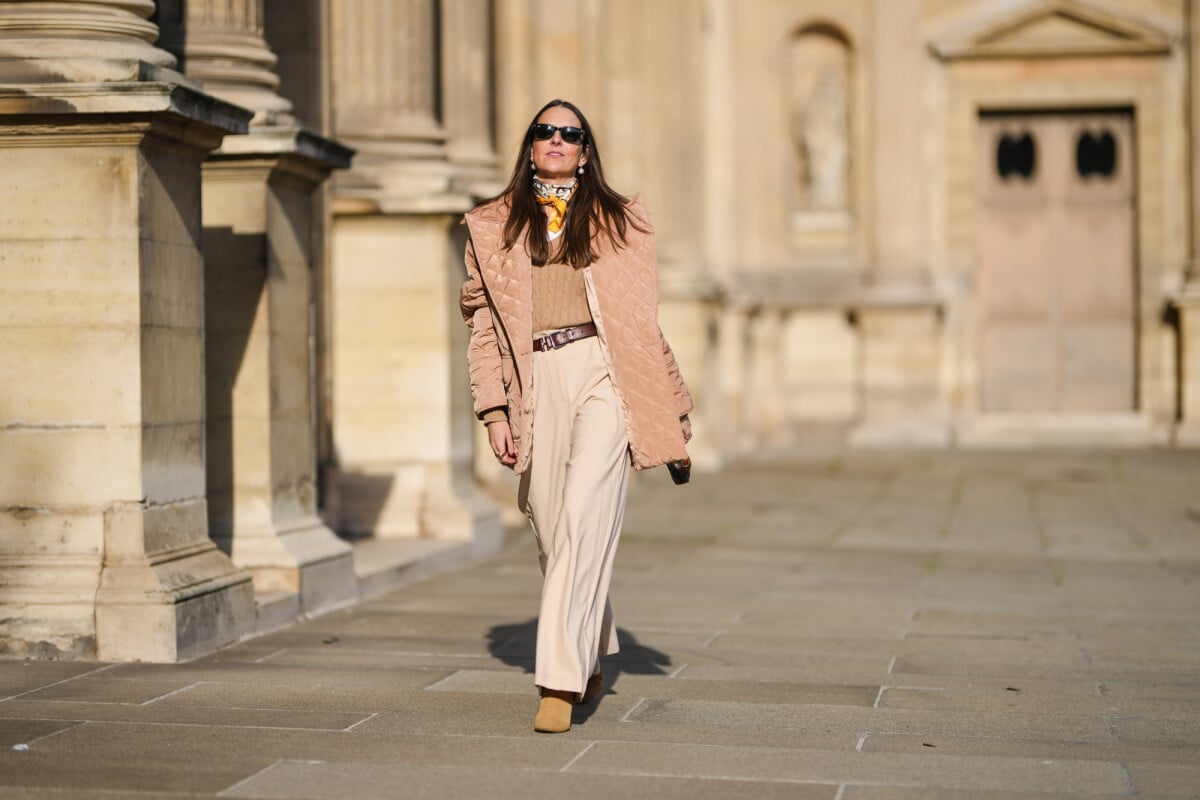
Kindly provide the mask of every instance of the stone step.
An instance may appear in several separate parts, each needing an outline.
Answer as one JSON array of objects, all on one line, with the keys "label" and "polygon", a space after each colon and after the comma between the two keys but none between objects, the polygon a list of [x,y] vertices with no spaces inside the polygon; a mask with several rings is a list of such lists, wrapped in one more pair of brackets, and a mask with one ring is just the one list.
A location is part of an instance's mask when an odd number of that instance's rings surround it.
[{"label": "stone step", "polygon": [[286,626],[294,622],[301,616],[300,593],[275,591],[275,592],[255,592],[256,620],[255,634],[263,634]]}]

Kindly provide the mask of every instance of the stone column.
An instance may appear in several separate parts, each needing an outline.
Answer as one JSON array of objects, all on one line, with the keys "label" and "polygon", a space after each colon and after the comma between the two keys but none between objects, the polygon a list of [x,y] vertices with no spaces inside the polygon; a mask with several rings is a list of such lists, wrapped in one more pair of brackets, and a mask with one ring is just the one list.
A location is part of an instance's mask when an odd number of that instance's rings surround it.
[{"label": "stone column", "polygon": [[462,196],[451,196],[450,182],[453,171],[447,159],[447,133],[436,114],[439,73],[435,6],[438,0],[331,0],[332,109],[335,135],[358,150],[354,168],[337,180],[339,195],[373,197],[381,193],[427,208],[464,204]]},{"label": "stone column", "polygon": [[154,10],[154,0],[59,0],[55,2],[32,2],[28,0],[4,0],[0,5],[0,79],[4,84],[89,83],[139,80],[155,68],[174,68],[175,61],[171,54],[154,46],[158,33],[157,27],[147,19]]},{"label": "stone column", "polygon": [[[465,374],[465,330],[457,310],[465,233],[457,223],[474,199],[450,182],[471,159],[482,163],[486,130],[480,109],[468,107],[487,96],[476,87],[445,88],[450,133],[437,118],[434,99],[439,94],[435,4],[440,0],[338,0],[332,4],[333,106],[335,133],[361,149],[354,170],[336,180],[332,262],[333,428],[338,458],[339,530],[356,536],[457,538],[488,547],[497,543],[501,525],[495,507],[478,492],[471,471],[473,432]],[[472,51],[487,39],[478,29],[462,45],[467,53],[445,54],[460,73],[467,62],[476,78],[487,75],[488,54]],[[477,25],[469,18],[482,5],[464,1],[446,5],[447,22],[458,30]]]},{"label": "stone column", "polygon": [[250,114],[176,82],[172,56],[151,46],[158,32],[147,20],[154,3],[124,0],[117,2],[0,3],[0,171],[4,186],[0,232],[0,454],[0,616],[5,622],[0,652],[49,658],[164,661],[190,658],[226,644],[254,628],[250,575],[234,566],[208,537],[204,441],[203,271],[200,249],[200,162],[229,132],[244,131]]},{"label": "stone column", "polygon": [[313,357],[313,265],[324,245],[312,235],[320,228],[315,195],[332,170],[349,166],[351,150],[302,129],[291,114],[291,104],[275,92],[280,81],[270,70],[276,60],[262,35],[262,0],[189,0],[185,27],[173,37],[183,51],[187,73],[216,95],[249,107],[255,113],[248,135],[229,137],[204,166],[203,212],[205,271],[207,462],[211,535],[234,562],[252,573],[259,602],[259,627],[271,628],[301,613],[318,611],[357,597],[351,547],[326,527],[317,514]]},{"label": "stone column", "polygon": [[478,198],[498,194],[504,185],[497,170],[497,156],[493,145],[490,40],[492,23],[491,4],[486,0],[441,0],[442,103],[448,140],[447,145],[448,158],[455,171],[452,185],[461,192]]},{"label": "stone column", "polygon": [[[929,206],[922,160],[923,120],[910,109],[921,104],[925,88],[924,69],[928,59],[921,45],[920,12],[914,4],[874,0],[871,13],[873,41],[869,43],[873,84],[872,157],[868,166],[874,177],[864,212],[872,235],[866,288],[855,310],[862,342],[861,372],[858,378],[863,419],[851,435],[852,442],[875,444],[941,444],[948,441],[949,429],[938,393],[942,331],[940,303],[932,285],[925,213]],[[909,158],[894,158],[895,153],[914,154]]]},{"label": "stone column", "polygon": [[1189,446],[1200,446],[1200,155],[1196,152],[1200,144],[1200,0],[1190,0],[1188,7],[1189,26],[1188,33],[1189,95],[1190,115],[1188,136],[1190,160],[1190,185],[1191,213],[1189,262],[1186,267],[1187,275],[1179,300],[1180,330],[1179,328],[1181,361],[1179,368],[1181,391],[1180,423],[1177,430],[1177,443]]},{"label": "stone column", "polygon": [[185,74],[202,82],[206,92],[256,112],[252,124],[288,125],[296,123],[291,114],[292,104],[277,93],[281,81],[273,71],[277,59],[263,37],[263,0],[162,0],[159,5],[165,8],[183,2],[187,22],[178,33],[170,31],[172,40],[182,44]]}]

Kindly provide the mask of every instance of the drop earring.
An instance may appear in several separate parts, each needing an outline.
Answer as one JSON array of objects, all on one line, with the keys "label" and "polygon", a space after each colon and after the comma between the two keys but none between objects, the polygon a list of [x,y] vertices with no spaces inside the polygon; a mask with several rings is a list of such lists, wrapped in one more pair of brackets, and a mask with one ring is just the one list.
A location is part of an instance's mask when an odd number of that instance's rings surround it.
[{"label": "drop earring", "polygon": [[577,169],[577,174],[581,176],[584,174],[584,166],[581,164]]}]

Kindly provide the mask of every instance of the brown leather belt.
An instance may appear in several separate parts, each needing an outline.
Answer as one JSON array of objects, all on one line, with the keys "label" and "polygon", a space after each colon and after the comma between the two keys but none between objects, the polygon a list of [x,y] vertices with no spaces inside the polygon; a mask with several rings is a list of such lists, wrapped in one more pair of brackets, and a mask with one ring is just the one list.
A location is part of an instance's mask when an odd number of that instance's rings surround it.
[{"label": "brown leather belt", "polygon": [[572,342],[598,335],[594,321],[583,324],[561,329],[535,337],[533,341],[533,350],[539,352],[556,349]]}]

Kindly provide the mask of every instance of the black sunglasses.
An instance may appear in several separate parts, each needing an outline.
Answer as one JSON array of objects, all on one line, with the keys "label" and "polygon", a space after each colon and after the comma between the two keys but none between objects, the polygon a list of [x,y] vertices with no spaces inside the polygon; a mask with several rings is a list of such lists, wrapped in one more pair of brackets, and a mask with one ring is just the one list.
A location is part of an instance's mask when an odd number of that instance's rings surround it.
[{"label": "black sunglasses", "polygon": [[584,140],[586,133],[583,129],[571,126],[557,126],[541,123],[535,123],[531,126],[535,140],[547,140],[552,138],[556,132],[560,132],[564,142],[572,144],[579,144]]}]

